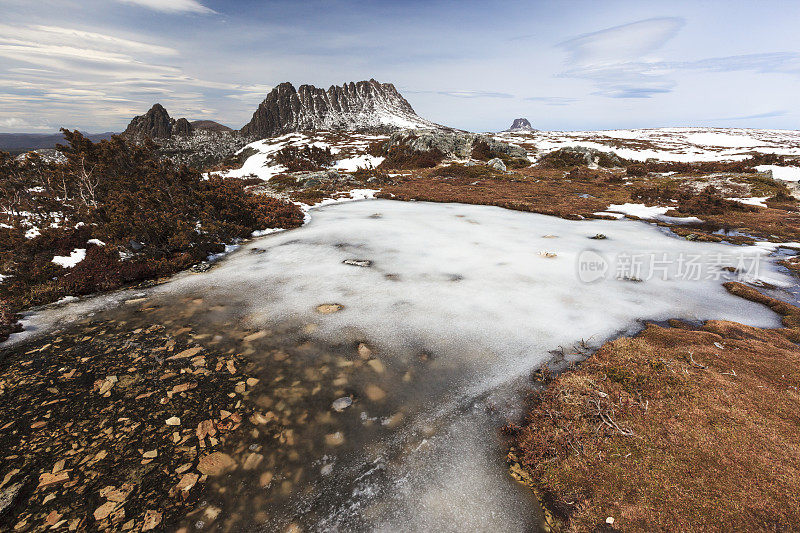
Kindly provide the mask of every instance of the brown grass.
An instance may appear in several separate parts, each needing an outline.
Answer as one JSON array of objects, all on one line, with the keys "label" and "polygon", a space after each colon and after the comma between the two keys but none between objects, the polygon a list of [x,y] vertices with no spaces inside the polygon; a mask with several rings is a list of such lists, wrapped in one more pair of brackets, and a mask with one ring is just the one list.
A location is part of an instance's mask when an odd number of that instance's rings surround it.
[{"label": "brown grass", "polygon": [[[711,233],[718,229],[737,230],[767,240],[796,240],[800,230],[800,214],[797,210],[797,201],[775,189],[776,199],[768,201],[769,208],[754,208],[725,200],[711,189],[704,193],[691,192],[684,181],[657,176],[629,178],[622,183],[624,172],[582,167],[568,171],[531,168],[519,170],[512,174],[498,174],[481,165],[469,166],[453,164],[419,172],[415,177],[400,178],[383,188],[380,196],[402,200],[420,200],[438,202],[457,202],[499,206],[517,210],[548,214],[572,219],[580,217],[592,218],[594,212],[603,211],[611,204],[631,202],[653,205],[675,205],[680,211],[668,214],[699,217],[707,223],[690,231],[676,227],[676,231],[688,234],[692,233],[697,240],[720,240]],[[762,183],[754,176],[754,183]]]},{"label": "brown grass", "polygon": [[759,329],[725,321],[710,321],[698,329],[676,322],[671,329],[650,324],[639,336],[610,341],[576,370],[564,373],[542,390],[532,395],[529,415],[522,425],[507,428],[514,442],[509,457],[517,474],[537,490],[554,515],[551,528],[568,531],[591,531],[606,527],[606,517],[614,517],[614,527],[626,531],[795,531],[800,520],[800,448],[796,437],[800,432],[800,348],[789,339],[798,339],[800,310],[735,282],[725,285],[730,292],[764,304],[784,316],[784,328],[776,330]]}]

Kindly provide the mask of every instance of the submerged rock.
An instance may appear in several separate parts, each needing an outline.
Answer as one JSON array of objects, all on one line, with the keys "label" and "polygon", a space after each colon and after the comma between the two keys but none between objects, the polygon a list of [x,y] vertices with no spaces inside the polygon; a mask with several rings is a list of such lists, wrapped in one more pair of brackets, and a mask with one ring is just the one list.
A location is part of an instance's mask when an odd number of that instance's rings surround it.
[{"label": "submerged rock", "polygon": [[331,406],[333,410],[337,412],[341,412],[351,406],[353,402],[350,397],[341,397],[334,401]]},{"label": "submerged rock", "polygon": [[371,260],[349,259],[343,260],[343,264],[360,267],[365,268],[369,267],[373,264]]},{"label": "submerged rock", "polygon": [[322,304],[316,307],[317,313],[326,314],[331,314],[340,311],[344,307],[339,304]]}]

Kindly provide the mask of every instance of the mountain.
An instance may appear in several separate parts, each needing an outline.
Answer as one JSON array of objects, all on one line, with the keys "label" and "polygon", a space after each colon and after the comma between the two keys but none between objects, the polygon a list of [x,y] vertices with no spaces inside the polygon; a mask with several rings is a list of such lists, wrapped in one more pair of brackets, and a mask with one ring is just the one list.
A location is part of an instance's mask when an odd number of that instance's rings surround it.
[{"label": "mountain", "polygon": [[289,82],[282,83],[273,89],[259,106],[249,123],[239,131],[247,137],[264,138],[292,132],[309,130],[390,131],[401,129],[437,129],[442,127],[418,116],[411,106],[391,83],[380,83],[372,79],[368,81],[351,82],[340,86],[331,86],[327,91],[310,85],[301,85],[298,90]]},{"label": "mountain", "polygon": [[[55,148],[57,144],[65,144],[65,139],[61,133],[43,134],[17,133],[0,133],[0,150],[17,154],[34,150]],[[111,132],[93,134],[83,133],[84,136],[94,142],[110,138],[115,133]]]},{"label": "mountain", "polygon": [[172,136],[173,127],[176,121],[170,117],[165,108],[160,104],[156,102],[146,114],[134,117],[122,134],[129,137],[149,137],[153,139],[168,138]]},{"label": "mountain", "polygon": [[219,132],[223,132],[230,133],[234,131],[233,129],[229,127],[214,121],[208,120],[198,120],[189,122],[194,130],[203,130]]},{"label": "mountain", "polygon": [[537,131],[532,126],[528,119],[524,118],[516,118],[513,122],[510,128],[504,131],[514,132],[512,131]]},{"label": "mountain", "polygon": [[166,139],[176,136],[190,136],[197,131],[220,133],[234,133],[232,129],[217,122],[209,120],[203,120],[189,121],[185,118],[173,119],[161,104],[156,103],[146,114],[132,118],[123,135],[139,139],[146,137],[153,139]]}]

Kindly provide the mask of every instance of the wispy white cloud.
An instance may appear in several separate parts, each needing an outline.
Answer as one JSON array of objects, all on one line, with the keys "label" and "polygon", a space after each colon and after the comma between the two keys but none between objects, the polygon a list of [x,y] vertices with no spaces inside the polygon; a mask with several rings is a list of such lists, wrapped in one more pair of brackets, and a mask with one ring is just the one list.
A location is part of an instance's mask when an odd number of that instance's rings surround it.
[{"label": "wispy white cloud", "polygon": [[546,105],[553,106],[563,106],[571,104],[576,102],[579,100],[576,98],[564,97],[540,96],[534,97],[528,97],[524,100],[542,103]]},{"label": "wispy white cloud", "polygon": [[711,120],[720,121],[733,121],[752,120],[765,119],[785,116],[789,114],[787,110],[775,110],[773,111],[768,111],[768,112],[737,116],[713,119]]},{"label": "wispy white cloud", "polygon": [[580,66],[593,65],[591,66],[614,65],[637,60],[661,48],[664,44],[678,33],[685,23],[684,19],[676,17],[661,17],[648,19],[617,26],[594,32],[581,35],[563,42],[559,46],[568,51],[570,63]]},{"label": "wispy white cloud", "polygon": [[213,10],[203,5],[196,0],[117,0],[118,2],[136,5],[162,12],[171,13],[189,13],[210,14],[215,13]]},{"label": "wispy white cloud", "polygon": [[650,56],[678,33],[686,22],[680,17],[662,17],[638,21],[582,35],[563,42],[558,45],[567,52],[568,69],[559,76],[569,78],[580,78],[592,80],[598,86],[595,94],[615,98],[648,98],[654,95],[671,91],[675,83],[667,77],[662,64]]},{"label": "wispy white cloud", "polygon": [[456,90],[434,91],[425,91],[405,90],[404,92],[408,94],[435,94],[459,98],[498,98],[505,99],[514,98],[514,95],[509,93],[489,91],[475,90]]}]

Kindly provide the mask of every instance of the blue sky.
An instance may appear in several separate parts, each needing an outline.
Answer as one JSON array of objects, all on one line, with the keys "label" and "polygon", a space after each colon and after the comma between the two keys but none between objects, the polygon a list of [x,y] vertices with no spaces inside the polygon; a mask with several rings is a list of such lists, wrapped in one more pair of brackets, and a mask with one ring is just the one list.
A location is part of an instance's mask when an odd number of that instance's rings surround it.
[{"label": "blue sky", "polygon": [[51,132],[62,126],[94,132],[123,129],[132,116],[142,113],[158,100],[175,117],[216,120],[237,128],[244,124],[272,86],[284,81],[322,86],[372,78],[396,84],[420,115],[440,123],[474,131],[504,130],[514,117],[527,117],[536,128],[561,130],[704,125],[725,127],[800,128],[800,111],[796,104],[800,90],[800,2],[790,1],[535,1],[519,2],[429,1],[83,0],[0,0],[0,131]]}]

